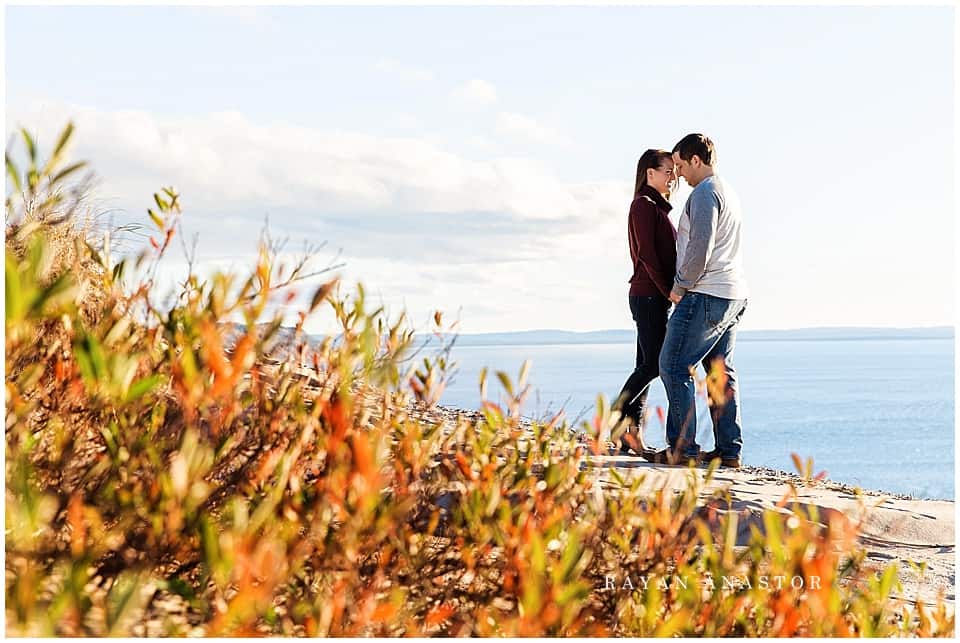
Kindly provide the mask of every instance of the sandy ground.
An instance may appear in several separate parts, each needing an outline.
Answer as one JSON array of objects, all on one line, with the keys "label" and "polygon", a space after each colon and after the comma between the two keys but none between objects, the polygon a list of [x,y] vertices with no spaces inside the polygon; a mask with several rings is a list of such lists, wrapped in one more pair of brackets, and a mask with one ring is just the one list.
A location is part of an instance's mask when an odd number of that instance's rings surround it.
[{"label": "sandy ground", "polygon": [[[719,489],[729,491],[731,501],[728,511],[739,512],[738,546],[744,546],[749,542],[751,524],[762,525],[760,518],[764,509],[775,509],[777,504],[790,490],[791,481],[796,485],[799,502],[817,507],[820,517],[837,511],[852,520],[862,520],[860,542],[867,554],[867,560],[880,566],[900,560],[900,577],[903,584],[903,598],[933,603],[940,592],[951,603],[955,603],[955,503],[951,501],[910,499],[894,494],[865,490],[859,496],[853,487],[828,481],[806,484],[797,476],[769,469],[747,467],[740,469],[719,469],[703,490],[704,498]],[[707,469],[651,464],[637,457],[621,456],[597,456],[589,458],[588,466],[595,469],[600,480],[609,480],[609,468],[615,468],[624,476],[645,475],[644,485],[653,490],[664,486],[678,490],[686,487],[691,472],[703,482]],[[926,563],[927,568],[922,578],[908,562]]]}]

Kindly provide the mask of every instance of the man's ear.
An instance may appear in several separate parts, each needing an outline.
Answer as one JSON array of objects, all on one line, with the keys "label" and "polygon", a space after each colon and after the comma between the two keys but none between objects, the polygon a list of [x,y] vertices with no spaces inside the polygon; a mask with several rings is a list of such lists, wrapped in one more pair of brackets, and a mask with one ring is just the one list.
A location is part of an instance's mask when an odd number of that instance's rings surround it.
[{"label": "man's ear", "polygon": [[689,162],[693,167],[698,168],[703,164],[702,159],[698,155],[694,154],[690,158]]}]

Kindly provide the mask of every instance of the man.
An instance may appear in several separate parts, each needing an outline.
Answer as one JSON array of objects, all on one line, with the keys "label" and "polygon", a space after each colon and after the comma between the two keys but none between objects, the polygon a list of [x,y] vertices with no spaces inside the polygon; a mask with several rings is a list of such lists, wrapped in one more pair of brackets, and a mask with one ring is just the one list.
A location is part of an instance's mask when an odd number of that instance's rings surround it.
[{"label": "man", "polygon": [[[741,248],[741,216],[739,200],[730,185],[715,173],[716,157],[713,141],[702,134],[689,134],[672,149],[676,172],[694,189],[687,200],[678,224],[677,271],[669,298],[676,306],[669,320],[659,362],[660,375],[667,394],[669,405],[666,430],[669,449],[644,454],[645,459],[664,464],[685,464],[691,460],[707,461],[720,457],[721,466],[737,468],[741,465],[742,433],[737,375],[732,362],[737,326],[744,312],[748,293],[742,265]],[[721,391],[712,402],[715,451],[701,454],[697,440],[694,370],[701,363],[711,377],[721,383]]]}]

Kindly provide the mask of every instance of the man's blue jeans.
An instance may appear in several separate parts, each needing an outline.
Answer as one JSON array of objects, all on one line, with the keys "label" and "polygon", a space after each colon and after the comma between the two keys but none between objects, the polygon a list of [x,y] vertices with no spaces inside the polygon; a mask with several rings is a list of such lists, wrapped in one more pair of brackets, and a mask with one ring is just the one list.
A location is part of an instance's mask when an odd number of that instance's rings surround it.
[{"label": "man's blue jeans", "polygon": [[660,375],[666,391],[669,405],[666,430],[668,443],[672,449],[679,451],[684,458],[697,457],[700,448],[696,440],[697,430],[694,380],[690,370],[701,363],[709,374],[716,358],[722,358],[726,378],[725,403],[711,410],[716,447],[722,458],[739,458],[742,446],[742,432],[737,375],[732,362],[736,336],[736,328],[746,308],[747,300],[731,300],[700,293],[688,291],[676,306],[668,321],[666,334],[659,361]]}]

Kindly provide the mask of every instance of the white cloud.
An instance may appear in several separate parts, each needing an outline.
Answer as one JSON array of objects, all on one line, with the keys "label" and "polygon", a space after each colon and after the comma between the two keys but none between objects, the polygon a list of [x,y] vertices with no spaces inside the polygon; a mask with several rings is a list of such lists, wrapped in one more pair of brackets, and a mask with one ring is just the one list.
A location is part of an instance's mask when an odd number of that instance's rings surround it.
[{"label": "white cloud", "polygon": [[21,123],[42,133],[58,131],[69,117],[76,121],[77,156],[90,159],[104,178],[104,196],[140,204],[162,184],[174,184],[194,208],[210,210],[242,206],[262,209],[308,207],[314,211],[347,212],[499,213],[518,220],[590,219],[619,213],[630,188],[622,181],[586,185],[563,182],[544,163],[520,158],[469,159],[452,153],[435,143],[409,137],[380,137],[362,133],[275,124],[256,124],[235,111],[188,117],[162,117],[140,111],[106,111],[45,101],[23,109],[10,108],[8,125]]},{"label": "white cloud", "polygon": [[408,81],[424,82],[433,80],[434,76],[433,72],[423,69],[407,65],[391,59],[381,59],[376,63],[375,68],[379,71],[387,73]]},{"label": "white cloud", "polygon": [[496,87],[492,83],[479,79],[473,79],[453,90],[452,95],[458,101],[471,105],[487,106],[496,103],[498,98]]},{"label": "white cloud", "polygon": [[492,142],[485,138],[480,136],[471,136],[465,139],[464,143],[470,147],[482,151],[488,151],[494,148],[494,146]]},{"label": "white cloud", "polygon": [[534,119],[517,113],[502,112],[498,115],[496,126],[498,132],[502,135],[535,143],[560,146],[566,146],[571,144],[570,139],[553,128],[541,124]]}]

